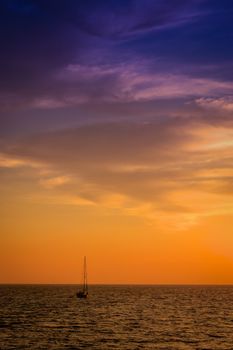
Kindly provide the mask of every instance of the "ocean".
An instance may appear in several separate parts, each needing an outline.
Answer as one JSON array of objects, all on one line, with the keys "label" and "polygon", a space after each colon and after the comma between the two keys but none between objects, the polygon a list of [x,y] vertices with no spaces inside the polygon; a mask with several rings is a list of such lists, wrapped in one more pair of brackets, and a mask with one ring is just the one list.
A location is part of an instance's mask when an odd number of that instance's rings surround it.
[{"label": "ocean", "polygon": [[226,349],[233,349],[233,286],[119,286],[92,285],[89,289],[90,297],[86,299],[77,299],[75,295],[78,286],[70,285],[0,285],[0,350],[17,349],[109,349],[183,349],[199,349],[203,350]]}]

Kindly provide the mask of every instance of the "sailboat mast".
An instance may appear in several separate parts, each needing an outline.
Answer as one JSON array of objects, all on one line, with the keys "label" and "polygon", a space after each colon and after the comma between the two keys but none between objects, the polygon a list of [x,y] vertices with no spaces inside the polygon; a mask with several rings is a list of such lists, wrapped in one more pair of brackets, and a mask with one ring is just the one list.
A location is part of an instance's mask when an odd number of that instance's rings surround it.
[{"label": "sailboat mast", "polygon": [[86,260],[86,256],[84,256],[84,291],[86,292],[88,288],[87,287],[87,269]]}]

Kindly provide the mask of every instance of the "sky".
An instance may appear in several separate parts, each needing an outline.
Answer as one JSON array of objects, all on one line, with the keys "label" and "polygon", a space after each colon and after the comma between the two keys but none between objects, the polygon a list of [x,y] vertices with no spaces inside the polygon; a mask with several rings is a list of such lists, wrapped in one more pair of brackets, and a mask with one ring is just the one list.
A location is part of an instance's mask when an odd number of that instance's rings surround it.
[{"label": "sky", "polygon": [[170,284],[233,284],[233,33],[233,3],[228,0],[65,0],[0,0],[0,34],[1,38],[0,81],[0,283],[81,283],[83,256],[87,256],[89,283]]}]

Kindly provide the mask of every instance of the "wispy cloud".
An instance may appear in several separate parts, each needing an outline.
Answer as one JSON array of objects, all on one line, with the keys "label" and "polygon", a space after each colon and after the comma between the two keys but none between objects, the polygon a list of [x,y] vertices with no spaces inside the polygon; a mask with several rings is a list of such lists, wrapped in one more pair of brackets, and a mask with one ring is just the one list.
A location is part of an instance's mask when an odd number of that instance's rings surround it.
[{"label": "wispy cloud", "polygon": [[52,189],[61,186],[70,182],[71,180],[69,176],[55,176],[57,177],[43,178],[40,180],[40,184],[47,189]]},{"label": "wispy cloud", "polygon": [[26,164],[26,161],[21,159],[21,160],[15,157],[10,157],[6,155],[2,154],[0,156],[0,167],[5,168],[12,168],[22,166]]},{"label": "wispy cloud", "polygon": [[207,98],[206,97],[202,97],[198,99],[196,99],[196,103],[200,106],[207,109],[220,110],[222,110],[228,112],[232,112],[233,110],[233,96],[225,96],[223,97],[215,98],[211,97]]},{"label": "wispy cloud", "polygon": [[12,168],[25,167],[40,168],[43,166],[40,163],[32,160],[27,159],[23,157],[23,158],[17,156],[13,156],[2,153],[0,153],[0,168]]},{"label": "wispy cloud", "polygon": [[216,127],[204,123],[187,121],[182,124],[166,122],[139,124],[108,124],[84,126],[76,129],[49,133],[35,137],[22,140],[18,143],[5,148],[5,153],[8,158],[17,159],[31,159],[34,163],[47,164],[50,170],[49,174],[43,174],[38,170],[36,179],[44,188],[44,200],[51,197],[61,205],[63,197],[65,204],[80,206],[87,205],[118,210],[127,215],[140,216],[154,225],[170,222],[170,225],[179,228],[198,222],[201,218],[218,213],[231,213],[232,193],[232,144],[226,141],[226,135],[230,135],[230,128]]},{"label": "wispy cloud", "polygon": [[[1,109],[52,109],[78,107],[83,104],[120,102],[145,101],[191,97],[196,98],[222,98],[224,94],[232,94],[232,82],[229,78],[229,73],[221,68],[222,74],[219,78],[219,68],[228,66],[232,60],[227,57],[214,64],[210,59],[216,56],[207,51],[206,36],[202,37],[198,31],[210,22],[212,26],[213,17],[207,17],[212,13],[204,1],[175,0],[167,2],[147,0],[143,2],[139,1],[101,1],[97,3],[89,1],[62,3],[32,1],[25,5],[18,2],[5,2],[1,3],[2,13],[1,24],[10,40],[4,38],[2,45],[2,55],[0,91]],[[174,26],[187,25],[187,33],[174,30]],[[200,27],[192,23],[194,19],[200,22]],[[193,58],[198,57],[202,62],[196,62]],[[206,66],[206,70],[201,69],[202,64]],[[169,29],[170,37],[166,36]],[[43,22],[43,30],[40,29]],[[123,41],[127,38],[127,44]],[[195,73],[192,66],[195,65]],[[146,40],[141,37],[142,33]],[[211,71],[207,67],[212,67]]]},{"label": "wispy cloud", "polygon": [[[165,73],[154,72],[149,70],[150,63],[146,62],[141,63],[99,66],[73,65],[69,65],[57,74],[54,78],[54,84],[56,80],[57,86],[63,86],[58,95],[51,91],[51,95],[38,97],[28,102],[28,106],[42,109],[61,108],[86,104],[96,103],[100,104],[105,103],[125,103],[141,101],[149,101],[165,99],[171,100],[176,98],[191,99],[196,96],[196,103],[203,107],[216,107],[228,110],[232,108],[231,100],[223,97],[219,98],[217,97],[226,94],[232,94],[233,90],[233,83],[220,81],[208,78],[196,78],[185,74]],[[216,96],[216,98],[209,98],[209,96]]]}]

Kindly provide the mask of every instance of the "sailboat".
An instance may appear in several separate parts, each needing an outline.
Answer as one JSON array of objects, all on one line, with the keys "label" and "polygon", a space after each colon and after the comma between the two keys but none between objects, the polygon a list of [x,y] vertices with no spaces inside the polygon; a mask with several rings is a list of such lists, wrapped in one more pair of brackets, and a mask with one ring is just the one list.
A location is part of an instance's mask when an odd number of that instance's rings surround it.
[{"label": "sailboat", "polygon": [[84,258],[84,264],[83,281],[83,286],[82,290],[78,291],[76,295],[77,295],[77,298],[86,298],[88,297],[88,293],[87,276],[87,271],[86,256]]}]

